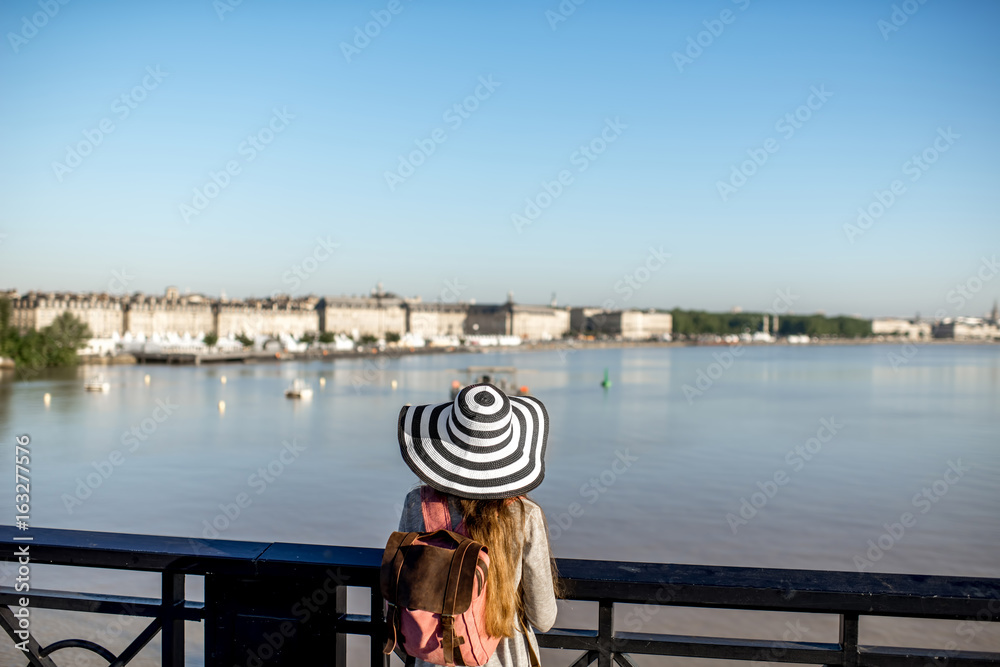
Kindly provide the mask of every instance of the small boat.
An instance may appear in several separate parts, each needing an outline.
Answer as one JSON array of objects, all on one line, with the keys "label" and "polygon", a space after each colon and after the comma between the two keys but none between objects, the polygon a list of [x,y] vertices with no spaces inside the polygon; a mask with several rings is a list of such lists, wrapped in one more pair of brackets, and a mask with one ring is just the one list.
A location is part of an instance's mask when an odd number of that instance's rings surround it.
[{"label": "small boat", "polygon": [[529,395],[530,391],[528,387],[517,383],[516,375],[518,371],[515,367],[499,367],[471,366],[460,371],[465,375],[465,382],[454,380],[451,386],[451,396],[453,400],[466,385],[478,383],[490,383],[496,386],[508,396],[524,396]]},{"label": "small boat", "polygon": [[87,380],[84,385],[84,389],[89,392],[108,392],[110,389],[110,384],[104,380],[103,375],[97,375]]},{"label": "small boat", "polygon": [[286,398],[303,399],[310,399],[313,394],[312,388],[303,381],[299,379],[295,379],[289,388],[286,389],[285,394]]}]

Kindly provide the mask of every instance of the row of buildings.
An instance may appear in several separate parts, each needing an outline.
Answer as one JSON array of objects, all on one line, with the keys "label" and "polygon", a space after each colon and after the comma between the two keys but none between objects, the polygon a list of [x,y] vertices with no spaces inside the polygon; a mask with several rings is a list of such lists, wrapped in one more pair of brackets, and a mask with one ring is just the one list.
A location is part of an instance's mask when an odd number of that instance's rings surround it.
[{"label": "row of buildings", "polygon": [[195,294],[180,294],[176,288],[168,288],[162,297],[138,293],[122,297],[101,293],[6,293],[12,304],[11,325],[22,332],[44,328],[63,312],[69,312],[88,325],[95,339],[126,335],[151,337],[170,334],[196,336],[213,332],[221,338],[240,335],[265,336],[343,333],[355,339],[367,336],[383,339],[389,334],[410,335],[425,338],[475,336],[513,336],[523,340],[557,339],[571,332],[637,339],[659,338],[670,335],[673,321],[669,313],[636,310],[608,311],[599,309],[515,304],[511,295],[504,304],[482,305],[466,302],[443,303],[401,298],[378,287],[370,296],[291,297],[233,300],[211,298]]},{"label": "row of buildings", "polygon": [[922,319],[918,316],[912,319],[898,318],[877,318],[872,320],[872,334],[878,336],[892,336],[916,341],[931,339],[977,340],[986,341],[1000,340],[1000,306],[995,302],[991,313],[985,317],[972,317],[960,316],[932,321]]}]

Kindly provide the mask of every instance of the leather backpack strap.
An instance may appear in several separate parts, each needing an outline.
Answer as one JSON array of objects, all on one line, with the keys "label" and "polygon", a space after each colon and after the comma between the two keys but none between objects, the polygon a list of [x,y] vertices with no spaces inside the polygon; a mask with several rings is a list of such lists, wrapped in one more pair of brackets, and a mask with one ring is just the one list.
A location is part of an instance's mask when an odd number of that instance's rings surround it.
[{"label": "leather backpack strap", "polygon": [[394,532],[390,538],[383,560],[380,575],[383,596],[390,601],[390,607],[386,625],[387,625],[386,641],[382,652],[387,655],[391,653],[399,642],[401,634],[400,626],[401,616],[401,610],[397,604],[399,579],[404,559],[402,551],[411,545],[420,534],[415,532],[404,533]]},{"label": "leather backpack strap", "polygon": [[456,548],[444,593],[441,618],[442,624],[442,648],[447,667],[458,664],[463,664],[454,626],[459,585],[463,573],[467,568],[465,564],[470,555],[475,557],[473,564],[477,561],[480,548],[472,549],[476,544],[473,540],[466,538]]},{"label": "leather backpack strap", "polygon": [[447,501],[443,496],[430,486],[422,486],[421,491],[421,505],[424,522],[424,531],[429,532],[441,529],[453,531],[450,509]]},{"label": "leather backpack strap", "polygon": [[395,562],[398,557],[401,548],[410,544],[414,540],[410,538],[406,545],[402,544],[408,539],[410,535],[416,535],[416,533],[393,532],[387,542],[383,555],[380,570],[380,588],[384,597],[391,602],[395,601],[391,596],[395,586],[393,575],[395,567]]},{"label": "leather backpack strap", "polygon": [[530,663],[531,667],[541,667],[540,660],[531,641],[530,632],[519,613],[518,615],[518,620],[527,645]]},{"label": "leather backpack strap", "polygon": [[395,605],[390,605],[388,622],[386,624],[387,628],[386,639],[383,649],[383,653],[387,655],[391,654],[399,643],[400,633],[400,609]]}]

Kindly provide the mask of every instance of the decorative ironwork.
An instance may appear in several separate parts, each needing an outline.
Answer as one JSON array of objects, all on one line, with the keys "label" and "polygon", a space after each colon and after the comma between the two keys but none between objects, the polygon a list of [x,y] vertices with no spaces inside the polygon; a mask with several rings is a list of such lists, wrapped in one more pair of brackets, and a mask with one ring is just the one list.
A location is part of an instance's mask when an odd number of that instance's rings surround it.
[{"label": "decorative ironwork", "polygon": [[[1000,618],[1000,579],[656,564],[561,559],[559,565],[569,599],[598,602],[598,630],[556,629],[538,636],[541,647],[579,652],[570,664],[633,667],[630,654],[640,654],[833,665],[894,667],[919,663],[970,667],[1000,664],[1000,653],[946,649],[917,649],[858,645],[860,617],[871,616],[999,622]],[[150,617],[152,621],[119,656],[88,640],[67,639],[42,647],[31,637],[26,655],[30,667],[58,667],[51,655],[66,648],[88,649],[116,667],[127,664],[159,632],[163,666],[180,667],[184,664],[184,621],[205,622],[205,667],[329,665],[347,665],[346,635],[370,636],[370,664],[385,667],[378,573],[382,551],[373,549],[279,543],[241,542],[32,528],[32,563],[159,572],[163,580],[160,599],[32,590],[30,594],[32,608]],[[841,631],[837,643],[826,643],[671,635],[617,631],[614,624],[615,604],[639,604],[838,615]],[[6,587],[0,588],[0,624],[13,637],[17,623],[9,607],[23,594]],[[373,615],[347,614],[346,588],[368,588]],[[205,577],[205,604],[184,600],[185,576]],[[0,525],[0,532],[11,545],[15,529]],[[10,548],[0,554],[0,561],[16,559]]]}]

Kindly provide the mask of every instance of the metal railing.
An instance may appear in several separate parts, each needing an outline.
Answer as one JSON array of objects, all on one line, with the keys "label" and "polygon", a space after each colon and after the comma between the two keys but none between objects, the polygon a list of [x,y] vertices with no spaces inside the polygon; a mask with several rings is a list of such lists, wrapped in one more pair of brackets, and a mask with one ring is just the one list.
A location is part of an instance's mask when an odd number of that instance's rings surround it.
[{"label": "metal railing", "polygon": [[[574,651],[566,661],[571,665],[633,666],[632,654],[853,666],[946,665],[968,667],[1000,664],[1000,653],[973,652],[952,646],[936,649],[861,646],[858,642],[859,619],[866,616],[961,620],[979,623],[1000,621],[1000,579],[657,564],[560,559],[558,563],[568,599],[597,602],[597,630],[556,629],[538,636],[541,647]],[[126,664],[160,633],[163,667],[183,667],[186,621],[204,622],[206,667],[331,665],[341,667],[347,664],[346,635],[370,636],[370,665],[385,665],[378,572],[382,554],[379,549],[201,539],[31,528],[30,563],[161,573],[163,590],[159,599],[0,587],[0,624],[17,644],[23,641],[15,613],[22,597],[30,597],[30,608],[146,617],[152,620],[119,655],[90,640],[66,639],[42,647],[32,636],[27,639],[26,664],[38,667],[59,667],[57,652],[70,648],[89,650],[116,667]],[[635,604],[838,615],[841,622],[838,642],[826,643],[634,633],[615,630],[615,604]],[[347,613],[347,587],[368,588],[375,617]],[[0,526],[5,544],[0,560],[17,563],[16,550],[26,543],[12,540],[19,533],[9,526]],[[185,600],[185,577],[204,576],[205,603]]]}]

